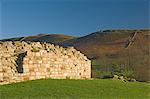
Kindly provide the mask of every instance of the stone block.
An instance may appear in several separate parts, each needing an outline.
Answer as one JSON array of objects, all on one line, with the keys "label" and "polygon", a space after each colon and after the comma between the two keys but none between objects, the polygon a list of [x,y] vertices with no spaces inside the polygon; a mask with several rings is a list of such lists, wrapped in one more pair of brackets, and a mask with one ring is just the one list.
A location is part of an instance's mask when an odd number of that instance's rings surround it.
[{"label": "stone block", "polygon": [[33,61],[31,60],[29,60],[29,64],[33,64]]},{"label": "stone block", "polygon": [[41,53],[39,52],[37,52],[36,51],[35,56],[40,57],[41,55]]},{"label": "stone block", "polygon": [[27,64],[23,64],[23,68],[29,68],[29,65]]},{"label": "stone block", "polygon": [[36,79],[35,76],[31,76],[30,75],[29,80],[35,80]]},{"label": "stone block", "polygon": [[24,75],[23,80],[29,80],[29,76],[25,76]]},{"label": "stone block", "polygon": [[42,60],[40,60],[37,62],[41,64],[42,62]]},{"label": "stone block", "polygon": [[35,76],[36,75],[35,72],[30,72],[31,77],[32,76]]},{"label": "stone block", "polygon": [[28,73],[29,72],[29,68],[24,68],[24,73]]}]

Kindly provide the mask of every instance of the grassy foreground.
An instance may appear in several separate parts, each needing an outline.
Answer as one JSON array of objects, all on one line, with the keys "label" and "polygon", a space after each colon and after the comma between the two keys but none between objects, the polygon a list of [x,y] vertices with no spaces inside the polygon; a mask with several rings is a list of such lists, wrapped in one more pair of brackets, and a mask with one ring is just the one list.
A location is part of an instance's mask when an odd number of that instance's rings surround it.
[{"label": "grassy foreground", "polygon": [[134,82],[135,83],[129,82],[123,82],[116,80],[105,79],[93,80],[60,80],[48,79],[46,80],[40,80],[30,81],[13,84],[0,86],[0,99],[150,99],[150,94],[149,96],[150,88],[150,87],[148,83],[144,83]]}]

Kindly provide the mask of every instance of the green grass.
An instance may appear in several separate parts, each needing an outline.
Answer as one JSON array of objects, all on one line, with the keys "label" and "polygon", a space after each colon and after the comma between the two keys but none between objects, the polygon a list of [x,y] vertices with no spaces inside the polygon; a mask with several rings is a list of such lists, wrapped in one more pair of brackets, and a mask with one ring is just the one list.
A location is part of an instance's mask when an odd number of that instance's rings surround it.
[{"label": "green grass", "polygon": [[89,80],[60,80],[48,79],[46,80],[41,80],[29,81],[13,84],[0,86],[0,98],[3,99],[150,99],[149,90],[150,92],[150,87],[148,83],[143,83],[137,82],[131,83],[133,82],[123,82],[116,80],[105,79]]}]

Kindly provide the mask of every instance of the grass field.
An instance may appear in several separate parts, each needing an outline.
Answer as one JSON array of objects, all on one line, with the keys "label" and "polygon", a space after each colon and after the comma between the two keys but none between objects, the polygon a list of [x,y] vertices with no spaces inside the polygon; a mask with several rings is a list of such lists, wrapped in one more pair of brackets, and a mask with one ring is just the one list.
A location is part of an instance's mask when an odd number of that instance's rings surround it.
[{"label": "grass field", "polygon": [[123,82],[116,80],[107,79],[87,80],[60,80],[49,79],[45,80],[41,80],[29,81],[13,84],[0,86],[0,99],[150,99],[150,94],[149,96],[150,88],[150,87],[148,83],[132,82]]}]

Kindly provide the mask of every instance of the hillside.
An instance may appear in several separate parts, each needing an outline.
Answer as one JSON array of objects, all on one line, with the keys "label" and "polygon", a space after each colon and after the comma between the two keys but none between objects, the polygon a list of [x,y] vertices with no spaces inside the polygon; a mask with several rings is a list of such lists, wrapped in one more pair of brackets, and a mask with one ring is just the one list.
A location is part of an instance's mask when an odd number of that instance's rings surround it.
[{"label": "hillside", "polygon": [[94,33],[93,33],[83,37],[77,38],[62,42],[61,45],[66,46],[73,46],[85,54],[90,58],[95,58],[100,57],[100,55],[105,53],[109,54],[107,53],[112,53],[121,49],[124,45],[127,39],[130,34],[131,33],[122,33],[118,32],[110,33],[96,32]]},{"label": "hillside", "polygon": [[67,46],[73,46],[80,51],[85,54],[96,63],[96,65],[92,67],[92,76],[94,77],[103,78],[103,76],[110,76],[111,78],[112,74],[114,74],[121,75],[133,78],[135,78],[140,81],[150,81],[150,77],[149,68],[150,70],[149,63],[149,46],[150,42],[149,35],[150,30],[104,30],[106,31],[97,32],[90,34],[86,36],[69,40],[63,42],[62,41],[60,45]]},{"label": "hillside", "polygon": [[[118,52],[119,51],[124,50],[126,45],[128,41],[130,36],[136,31],[138,30],[104,30],[106,31],[99,32],[95,32],[90,34],[86,36],[81,37],[68,40],[65,41],[60,43],[60,45],[65,46],[73,46],[85,54],[90,58],[94,58],[101,57],[102,54],[114,54]],[[139,40],[142,39],[143,39],[141,42],[146,42],[146,41],[142,41],[144,40],[149,40],[145,38],[147,37],[148,39],[148,29],[147,31],[145,30],[139,30],[138,35],[139,35],[138,37],[140,36]]]},{"label": "hillside", "polygon": [[38,42],[42,42],[53,43],[57,43],[67,40],[75,38],[76,37],[61,34],[39,34],[35,36],[20,37],[16,38],[12,38],[0,40],[1,41],[25,41]]}]

